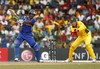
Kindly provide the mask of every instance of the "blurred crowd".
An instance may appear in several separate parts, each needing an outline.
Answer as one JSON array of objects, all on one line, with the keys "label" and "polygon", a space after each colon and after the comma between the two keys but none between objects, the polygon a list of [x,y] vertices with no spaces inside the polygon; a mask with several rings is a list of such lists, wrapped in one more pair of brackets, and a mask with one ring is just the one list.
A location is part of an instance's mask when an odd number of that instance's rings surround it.
[{"label": "blurred crowd", "polygon": [[[12,46],[13,41],[15,40],[17,35],[19,34],[21,27],[21,25],[19,24],[17,19],[13,16],[9,10],[10,9],[12,9],[18,16],[19,21],[22,17],[24,17],[28,16],[29,11],[35,11],[35,16],[33,17],[37,20],[35,25],[33,27],[33,33],[34,37],[38,43],[43,44],[40,46],[45,47],[51,46],[51,44],[57,46],[55,47],[60,47],[67,48],[70,44],[76,37],[72,37],[71,34],[70,29],[71,25],[70,20],[73,16],[77,18],[77,19],[81,21],[91,30],[92,34],[92,43],[94,47],[96,45],[96,41],[100,39],[100,0],[0,0],[0,47],[7,47],[11,48]],[[29,46],[25,40],[20,47],[23,48],[29,47]],[[84,43],[81,45],[79,46],[84,46]]]}]

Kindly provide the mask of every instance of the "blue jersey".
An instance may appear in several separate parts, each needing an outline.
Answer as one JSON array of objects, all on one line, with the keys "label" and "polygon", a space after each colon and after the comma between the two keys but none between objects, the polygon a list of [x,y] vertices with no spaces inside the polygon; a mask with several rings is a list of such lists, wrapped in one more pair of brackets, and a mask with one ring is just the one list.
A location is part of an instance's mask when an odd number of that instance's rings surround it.
[{"label": "blue jersey", "polygon": [[35,53],[35,55],[37,59],[38,63],[40,60],[40,45],[37,43],[36,43],[34,38],[32,34],[32,27],[36,21],[36,20],[33,19],[33,18],[25,17],[20,18],[23,19],[25,21],[30,21],[31,24],[27,24],[23,23],[21,31],[21,33],[19,33],[19,34],[14,42],[15,43],[11,46],[15,47],[14,50],[15,57],[14,55],[16,61],[16,57],[18,61],[19,58],[20,56],[20,50],[19,46],[21,45],[24,40],[26,40],[30,46],[34,49]]},{"label": "blue jersey", "polygon": [[35,19],[27,17],[23,18],[22,19],[26,21],[29,20],[30,20],[31,24],[31,25],[23,23],[22,30],[21,28],[21,33],[26,33],[24,34],[29,33],[33,32],[32,31],[32,27],[36,21]]}]

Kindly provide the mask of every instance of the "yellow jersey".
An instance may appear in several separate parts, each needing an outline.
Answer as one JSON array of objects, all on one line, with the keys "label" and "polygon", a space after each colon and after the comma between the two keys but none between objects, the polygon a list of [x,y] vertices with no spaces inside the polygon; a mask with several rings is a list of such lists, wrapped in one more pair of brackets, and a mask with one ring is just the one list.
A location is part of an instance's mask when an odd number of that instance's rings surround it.
[{"label": "yellow jersey", "polygon": [[71,28],[71,32],[75,31],[73,30],[76,29],[78,37],[79,36],[86,36],[89,32],[89,31],[86,26],[85,26],[83,22],[79,21],[77,21],[77,27],[75,28]]}]

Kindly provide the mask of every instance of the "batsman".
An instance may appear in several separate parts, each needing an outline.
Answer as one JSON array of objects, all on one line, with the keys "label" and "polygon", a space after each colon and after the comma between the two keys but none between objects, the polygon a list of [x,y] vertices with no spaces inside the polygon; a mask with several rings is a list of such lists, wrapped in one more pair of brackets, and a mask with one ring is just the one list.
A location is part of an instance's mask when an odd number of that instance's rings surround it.
[{"label": "batsman", "polygon": [[15,47],[14,50],[15,57],[14,55],[15,59],[13,60],[18,61],[19,61],[20,56],[19,58],[20,54],[19,55],[20,52],[20,48],[19,47],[22,43],[23,41],[27,41],[31,47],[32,48],[33,48],[35,52],[35,56],[37,60],[37,62],[40,62],[40,45],[37,43],[36,42],[32,34],[32,27],[36,22],[36,20],[32,18],[35,16],[35,12],[29,12],[28,16],[29,15],[28,17],[24,17],[22,18],[23,22],[23,24],[21,30],[19,34],[15,40],[13,44],[13,46]]},{"label": "batsman", "polygon": [[83,22],[75,20],[77,19],[75,18],[71,20],[72,29],[73,28],[75,29],[70,32],[73,34],[75,35],[73,36],[77,35],[77,37],[75,41],[71,44],[69,51],[69,55],[67,60],[65,61],[67,62],[71,62],[73,59],[73,54],[75,49],[83,42],[85,43],[85,46],[89,54],[92,59],[92,62],[96,62],[96,57],[91,44],[92,36],[91,35],[91,31],[87,28]]}]

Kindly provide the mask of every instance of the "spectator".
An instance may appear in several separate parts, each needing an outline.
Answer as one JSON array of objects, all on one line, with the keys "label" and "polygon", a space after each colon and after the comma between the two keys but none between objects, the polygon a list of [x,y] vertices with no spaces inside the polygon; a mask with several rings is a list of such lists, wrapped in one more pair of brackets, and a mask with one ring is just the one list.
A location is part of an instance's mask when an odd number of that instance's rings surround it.
[{"label": "spectator", "polygon": [[2,25],[7,26],[8,25],[8,21],[6,19],[2,19],[0,22]]},{"label": "spectator", "polygon": [[47,5],[43,12],[45,16],[46,15],[49,13],[50,13],[50,7],[48,6]]},{"label": "spectator", "polygon": [[20,27],[18,23],[15,23],[12,27],[13,31],[14,29],[16,33],[19,33]]},{"label": "spectator", "polygon": [[8,4],[8,0],[0,0],[0,4]]},{"label": "spectator", "polygon": [[23,14],[25,14],[25,10],[21,7],[17,10],[17,13],[18,15]]},{"label": "spectator", "polygon": [[10,3],[14,5],[15,5],[16,1],[15,3],[15,0],[10,0],[8,1],[9,5]]},{"label": "spectator", "polygon": [[7,48],[7,44],[8,40],[6,36],[7,35],[3,35],[1,40],[1,44],[2,48]]},{"label": "spectator", "polygon": [[58,3],[59,1],[59,5],[64,5],[65,4],[64,0],[59,0]]},{"label": "spectator", "polygon": [[71,6],[73,7],[69,9],[68,14],[71,15],[75,15],[76,10],[74,6]]},{"label": "spectator", "polygon": [[1,34],[4,35],[8,35],[8,29],[7,31],[4,27],[1,31]]},{"label": "spectator", "polygon": [[96,5],[96,10],[99,10],[100,6],[100,0],[98,0],[95,5]]},{"label": "spectator", "polygon": [[99,17],[95,18],[94,22],[94,26],[96,30],[99,30],[100,28],[99,21],[98,23],[98,18]]},{"label": "spectator", "polygon": [[83,21],[85,18],[85,16],[81,10],[79,17],[78,15],[78,19],[81,21]]},{"label": "spectator", "polygon": [[77,0],[70,0],[70,4],[72,8],[72,5],[76,5],[77,4]]},{"label": "spectator", "polygon": [[52,20],[53,19],[53,15],[49,13],[48,13],[44,16],[44,20]]},{"label": "spectator", "polygon": [[[0,36],[4,34],[7,35],[9,35],[9,31],[11,34],[14,30],[16,33],[17,34],[11,35],[12,37],[17,35],[19,32],[20,28],[19,24],[16,24],[17,20],[12,16],[10,11],[8,10],[11,9],[16,13],[18,14],[19,21],[22,18],[28,17],[27,16],[29,10],[33,12],[34,11],[36,11],[36,16],[34,18],[37,20],[38,17],[42,17],[44,19],[42,20],[41,21],[43,25],[39,26],[39,24],[37,24],[37,26],[38,28],[43,27],[39,33],[40,33],[39,36],[43,36],[43,37],[48,35],[49,34],[50,36],[54,36],[56,39],[56,41],[59,40],[61,32],[62,31],[67,31],[67,32],[66,36],[67,35],[69,42],[72,38],[70,33],[70,19],[73,14],[76,18],[80,20],[85,22],[86,23],[88,28],[91,29],[92,34],[96,29],[99,32],[100,27],[100,12],[99,8],[100,10],[99,1],[97,0],[92,0],[95,1],[91,3],[90,0],[30,0],[30,4],[28,0],[0,0],[0,34],[1,32]],[[88,21],[92,19],[93,21],[93,22],[91,25]],[[67,17],[69,18],[69,20],[64,19]],[[39,35],[35,35],[37,39],[38,36]],[[36,30],[34,29],[36,32],[37,30],[36,28]],[[9,39],[9,43],[11,42]],[[68,22],[69,24],[67,27]],[[74,9],[71,8],[75,7],[74,8]],[[99,34],[98,32],[98,36]],[[39,39],[38,41],[40,41]],[[73,11],[75,12],[72,12]],[[55,34],[52,34],[53,33]]]},{"label": "spectator", "polygon": [[67,36],[65,31],[62,31],[62,33],[60,37],[60,39],[62,43],[62,47],[65,48],[66,48],[67,44],[66,46],[67,39]]},{"label": "spectator", "polygon": [[95,48],[96,44],[96,42],[99,38],[100,40],[100,34],[99,36],[98,31],[95,30],[93,33],[92,43]]}]

